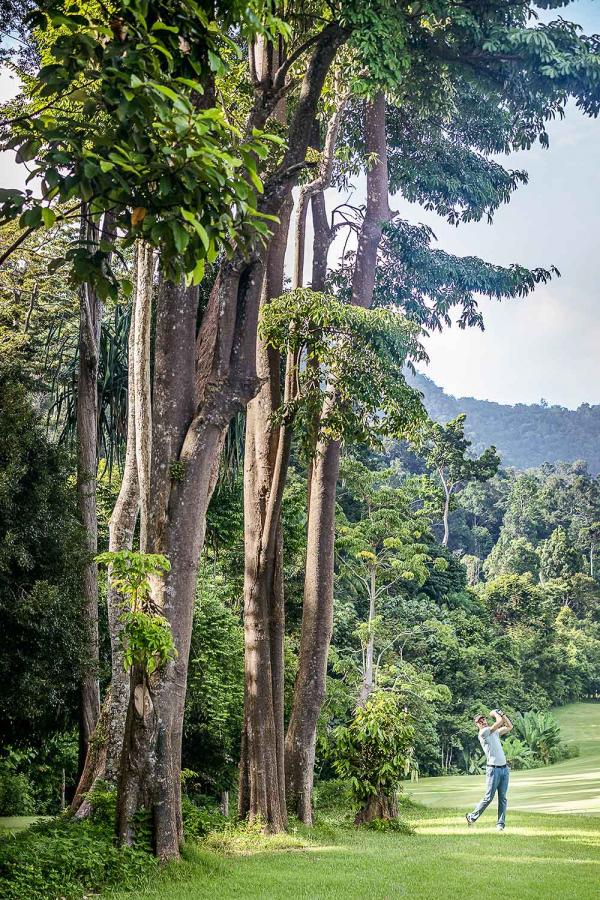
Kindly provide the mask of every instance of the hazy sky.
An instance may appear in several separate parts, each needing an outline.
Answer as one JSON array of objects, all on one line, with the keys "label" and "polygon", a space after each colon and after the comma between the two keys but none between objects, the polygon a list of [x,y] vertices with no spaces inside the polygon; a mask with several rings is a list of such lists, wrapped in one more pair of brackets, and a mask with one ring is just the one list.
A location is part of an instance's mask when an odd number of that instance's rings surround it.
[{"label": "hazy sky", "polygon": [[[574,109],[569,109],[565,120],[550,124],[550,149],[537,148],[505,158],[510,167],[528,170],[529,184],[518,189],[509,204],[498,211],[493,224],[473,223],[454,228],[418,207],[401,204],[397,205],[410,219],[432,225],[441,247],[457,254],[476,254],[501,265],[516,262],[532,267],[556,265],[562,275],[523,300],[483,301],[486,331],[452,329],[432,336],[426,345],[431,361],[425,372],[449,392],[509,403],[538,401],[543,397],[551,402],[574,408],[583,402],[600,403],[600,167],[600,120],[587,119]],[[582,0],[554,13],[581,24],[587,33],[600,33],[600,1]]]},{"label": "hazy sky", "polygon": [[[581,402],[600,403],[600,142],[600,120],[588,120],[572,108],[564,120],[550,125],[551,148],[514,154],[504,160],[509,167],[527,169],[530,183],[516,191],[509,205],[498,210],[493,225],[474,223],[454,228],[418,207],[397,200],[392,206],[412,221],[431,225],[442,248],[458,254],[477,255],[501,265],[517,262],[530,267],[555,265],[563,275],[522,301],[482,302],[486,331],[451,329],[431,337],[426,346],[432,363],[423,371],[451,393],[512,403],[546,401],[576,408]],[[561,13],[582,25],[587,33],[600,33],[600,0],[578,0]],[[0,187],[23,185],[24,173],[7,154],[0,154]],[[14,82],[0,73],[0,100],[15,93]]]}]

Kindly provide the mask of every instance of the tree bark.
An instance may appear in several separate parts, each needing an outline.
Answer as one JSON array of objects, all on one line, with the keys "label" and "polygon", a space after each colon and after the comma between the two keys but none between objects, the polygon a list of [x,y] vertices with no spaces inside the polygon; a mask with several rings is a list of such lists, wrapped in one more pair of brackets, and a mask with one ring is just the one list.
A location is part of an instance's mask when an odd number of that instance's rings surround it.
[{"label": "tree bark", "polygon": [[398,818],[398,804],[396,795],[388,795],[381,793],[369,798],[363,806],[358,812],[355,818],[355,825],[359,826],[370,822],[374,820],[383,820],[388,821]]},{"label": "tree bark", "polygon": [[[313,250],[311,284],[312,290],[324,293],[326,285],[328,255],[334,236],[333,228],[329,224],[327,215],[324,190],[321,188],[311,196],[311,207],[313,226]],[[311,501],[311,488],[317,436],[319,425],[319,415],[317,412],[311,424],[311,445],[312,453],[308,464],[307,479],[307,520],[310,515]],[[318,366],[318,361],[311,358],[309,365]]]},{"label": "tree bark", "polygon": [[[235,414],[245,407],[260,386],[256,372],[256,335],[266,249],[258,236],[248,245],[233,248],[230,258],[222,264],[202,319],[198,340],[194,341],[198,302],[197,291],[163,282],[158,299],[152,405],[152,489],[148,513],[147,538],[149,551],[169,556],[172,570],[152,585],[152,602],[170,622],[178,658],[148,678],[134,669],[131,676],[130,695],[119,779],[117,829],[121,842],[131,843],[135,832],[134,813],[143,806],[151,812],[155,853],[163,860],[177,858],[183,836],[180,779],[182,725],[198,561],[204,538],[207,508],[216,482],[219,459],[228,425]],[[337,26],[326,26],[314,45],[290,127],[288,148],[279,167],[267,180],[258,208],[265,214],[279,215],[304,163],[311,127],[327,71],[346,33]]]},{"label": "tree bark", "polygon": [[[82,575],[82,615],[86,644],[86,668],[80,684],[79,775],[83,772],[90,740],[100,713],[100,700],[98,674],[99,664],[98,601],[98,571],[95,559],[98,547],[96,488],[98,460],[97,432],[98,428],[98,374],[100,333],[103,305],[95,292],[87,282],[80,287],[80,314],[78,348],[79,352],[78,367],[76,413],[77,469],[76,481],[79,516],[85,532],[86,559]],[[84,209],[81,220],[82,239],[95,244],[98,239],[98,228]]]},{"label": "tree bark", "polygon": [[391,216],[388,197],[389,193],[389,181],[388,177],[385,97],[383,93],[379,93],[371,104],[367,102],[365,112],[365,142],[368,153],[375,154],[371,167],[367,172],[367,200],[365,214],[358,241],[352,287],[352,303],[363,308],[369,308],[372,302],[375,283],[377,256],[384,226]]},{"label": "tree bark", "polygon": [[136,271],[135,314],[132,322],[133,328],[133,389],[134,411],[136,427],[134,429],[137,477],[140,506],[140,551],[147,553],[150,497],[152,416],[151,407],[150,362],[150,345],[153,277],[154,273],[154,249],[144,241],[138,241],[136,248]]},{"label": "tree bark", "polygon": [[[122,598],[113,588],[109,570],[107,604],[108,624],[111,647],[111,684],[104,701],[100,717],[89,747],[85,765],[71,805],[72,812],[79,818],[86,818],[92,810],[86,796],[100,779],[116,787],[129,695],[129,677],[125,670],[120,639],[121,625],[119,620]],[[128,411],[126,452],[120,491],[109,522],[109,551],[113,552],[132,548],[139,501],[136,455],[134,371],[135,315],[135,301],[134,297],[128,341]],[[137,285],[137,262],[139,253],[136,246],[133,282]]]},{"label": "tree bark", "polygon": [[[259,818],[271,832],[283,831],[287,823],[284,777],[284,676],[283,667],[285,618],[282,569],[281,501],[286,478],[290,450],[289,429],[273,425],[272,415],[281,405],[280,372],[280,354],[259,341],[257,345],[257,372],[261,380],[260,392],[248,403],[244,465],[245,602],[244,607],[245,652],[245,704],[238,804],[238,815],[254,820]],[[271,244],[265,275],[262,305],[283,293],[285,254],[292,206],[290,197],[282,212],[279,226]]]},{"label": "tree bark", "polygon": [[[341,448],[340,440],[322,439],[318,442],[311,475],[307,543],[307,557],[299,664],[291,716],[286,739],[286,771],[288,802],[304,823],[312,824],[312,793],[318,720],[325,695],[327,660],[332,631],[336,485],[338,479]],[[377,255],[385,221],[389,219],[387,153],[385,121],[385,96],[380,94],[365,108],[365,139],[367,151],[377,155],[375,163],[367,172],[367,204],[358,244],[353,278],[351,302],[367,309],[372,303]],[[331,385],[323,406],[321,421],[327,420],[330,405],[336,403],[335,386]]]},{"label": "tree bark", "polygon": [[[313,220],[315,234],[314,245],[322,276],[319,280],[323,285],[316,288],[313,279],[312,290],[323,290],[325,281],[327,254],[332,238],[332,231],[327,226],[324,204],[324,189],[329,187],[333,168],[335,148],[340,127],[349,95],[345,94],[338,98],[334,112],[329,121],[325,137],[320,166],[316,178],[301,187],[296,208],[296,217],[294,268],[292,283],[293,289],[302,286],[304,278],[306,222],[309,202],[311,202],[314,221],[315,211],[321,212],[321,205],[312,201],[319,195],[321,200],[325,226],[320,222],[321,237],[327,235],[324,249],[317,245],[317,225]],[[325,271],[322,271],[323,255],[325,260]],[[315,271],[313,259],[313,277]]]},{"label": "tree bark", "polygon": [[373,568],[370,573],[369,594],[369,613],[368,617],[369,633],[367,645],[365,651],[365,660],[363,676],[363,680],[359,696],[358,705],[363,706],[372,692],[374,685],[374,635],[372,631],[372,624],[375,617],[376,589],[376,570]]},{"label": "tree bark", "polygon": [[319,441],[313,466],[308,527],[306,569],[298,672],[295,685],[292,712],[286,736],[286,783],[288,806],[307,824],[312,824],[312,789],[313,785],[317,722],[325,695],[327,658],[333,623],[333,593],[335,506],[335,491],[339,469],[340,441]]},{"label": "tree bark", "polygon": [[314,238],[313,243],[313,250],[311,284],[312,290],[319,292],[324,292],[326,285],[328,254],[334,235],[333,230],[329,224],[326,210],[324,189],[319,189],[311,198],[311,208]]}]

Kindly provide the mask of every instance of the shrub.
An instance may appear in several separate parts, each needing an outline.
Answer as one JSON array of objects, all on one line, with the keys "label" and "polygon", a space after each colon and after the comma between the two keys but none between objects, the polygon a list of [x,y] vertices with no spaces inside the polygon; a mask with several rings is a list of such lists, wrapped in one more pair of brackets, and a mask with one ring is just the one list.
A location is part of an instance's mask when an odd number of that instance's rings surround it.
[{"label": "shrub", "polygon": [[112,826],[90,820],[81,822],[63,818],[34,825],[24,832],[0,838],[0,896],[6,900],[78,900],[90,891],[117,884],[121,887],[134,887],[147,877],[155,865],[154,857],[146,850],[139,848],[119,848],[115,846]]},{"label": "shrub", "polygon": [[20,833],[0,836],[0,896],[5,900],[80,900],[90,892],[111,886],[133,888],[146,880],[157,864],[151,853],[142,828],[142,837],[134,847],[117,848],[114,841],[115,793],[101,785],[92,794],[92,817],[82,822],[64,816],[48,822],[39,823]]},{"label": "shrub", "polygon": [[550,759],[550,763],[554,763],[578,757],[580,754],[579,746],[572,744],[566,744],[562,743],[557,746],[552,748],[549,755]]},{"label": "shrub", "polygon": [[390,819],[379,819],[375,818],[364,824],[369,828],[376,831],[392,832],[405,835],[414,835],[416,830],[408,823],[398,818]]},{"label": "shrub", "polygon": [[332,779],[325,781],[321,781],[316,784],[313,795],[314,806],[317,813],[321,811],[335,811],[339,809],[347,809],[353,800],[350,786],[348,782],[340,779]]},{"label": "shrub", "polygon": [[184,831],[186,840],[190,840],[202,838],[210,832],[214,832],[223,830],[229,821],[216,807],[208,807],[202,808],[187,797],[185,795],[182,799],[182,807],[184,827]]},{"label": "shrub", "polygon": [[515,770],[535,768],[540,763],[530,748],[526,743],[515,736],[511,735],[504,740],[503,748],[509,766]]},{"label": "shrub", "polygon": [[514,724],[516,735],[528,746],[532,753],[540,759],[545,766],[551,762],[551,754],[560,744],[560,726],[552,714],[548,712],[529,711],[523,715],[519,714],[515,719]]},{"label": "shrub", "polygon": [[397,818],[397,796],[404,773],[414,737],[414,730],[409,721],[409,714],[401,707],[398,695],[380,690],[372,694],[363,706],[357,709],[349,725],[336,727],[330,752],[334,769],[338,775],[349,780],[354,799],[362,805],[355,820],[357,824],[377,819]]},{"label": "shrub", "polygon": [[26,774],[19,771],[19,767],[23,762],[27,762],[29,757],[25,752],[7,748],[5,757],[0,760],[0,816],[27,815],[35,812],[35,806],[31,782]]},{"label": "shrub", "polygon": [[36,811],[30,782],[26,775],[8,771],[0,771],[0,816],[10,816],[29,815]]},{"label": "shrub", "polygon": [[63,774],[66,784],[72,783],[76,778],[77,768],[77,737],[75,731],[48,735],[41,746],[6,747],[0,760],[0,815],[53,815],[60,812],[63,783]]}]

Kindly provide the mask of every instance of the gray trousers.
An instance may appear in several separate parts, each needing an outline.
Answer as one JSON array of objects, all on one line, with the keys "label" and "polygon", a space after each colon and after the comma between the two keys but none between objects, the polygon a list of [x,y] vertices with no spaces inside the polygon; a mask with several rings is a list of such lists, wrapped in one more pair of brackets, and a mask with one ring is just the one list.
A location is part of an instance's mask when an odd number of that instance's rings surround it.
[{"label": "gray trousers", "polygon": [[498,768],[491,766],[486,766],[486,790],[485,795],[470,815],[471,821],[476,821],[487,808],[492,801],[496,792],[498,793],[498,824],[505,825],[505,821],[507,806],[507,795],[509,784],[509,777],[510,771],[508,767]]}]

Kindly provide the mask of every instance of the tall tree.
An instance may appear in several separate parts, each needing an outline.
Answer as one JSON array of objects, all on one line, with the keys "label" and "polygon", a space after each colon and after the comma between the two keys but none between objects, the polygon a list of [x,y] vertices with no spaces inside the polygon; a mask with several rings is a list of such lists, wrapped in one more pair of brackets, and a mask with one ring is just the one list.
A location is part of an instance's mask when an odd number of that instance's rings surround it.
[{"label": "tall tree", "polygon": [[358,705],[364,705],[376,686],[380,659],[375,657],[376,643],[380,648],[380,656],[393,645],[380,608],[385,597],[400,590],[403,583],[421,587],[429,573],[426,563],[431,561],[428,544],[428,526],[422,515],[411,510],[408,493],[401,488],[394,488],[389,485],[390,470],[372,471],[357,461],[348,458],[342,468],[343,494],[349,494],[359,505],[359,512],[349,517],[338,513],[337,536],[337,550],[341,574],[355,584],[366,598],[367,618],[357,629],[362,651],[362,676],[358,699]]},{"label": "tall tree", "polygon": [[[203,541],[207,507],[215,485],[221,450],[229,422],[254,394],[259,384],[256,373],[256,327],[266,253],[265,245],[257,236],[235,246],[219,272],[196,338],[197,293],[163,277],[157,304],[151,435],[142,436],[141,442],[151,443],[152,495],[149,499],[146,529],[148,551],[169,557],[172,569],[159,584],[154,584],[152,602],[170,621],[178,658],[152,677],[144,706],[135,703],[144,674],[133,670],[119,789],[119,829],[122,840],[133,840],[133,813],[143,806],[155,809],[155,834],[157,853],[162,858],[176,856],[183,834],[179,779],[184,698],[198,560]],[[345,32],[337,26],[327,25],[308,44],[312,49],[289,128],[288,148],[272,173],[266,178],[259,213],[278,217],[303,164],[318,101],[326,74]],[[284,61],[273,77],[273,83],[260,85],[251,124],[264,124],[282,94],[287,67]],[[173,371],[172,359],[179,361]]]},{"label": "tall tree", "polygon": [[[307,544],[307,556],[298,675],[296,681],[292,711],[286,737],[286,778],[289,804],[304,822],[312,823],[312,799],[317,723],[325,694],[326,667],[333,622],[333,588],[335,513],[335,495],[340,463],[341,439],[332,440],[324,435],[317,444],[311,475]],[[389,218],[385,96],[380,91],[375,99],[365,104],[365,143],[373,161],[367,173],[367,203],[363,227],[360,235],[352,284],[352,304],[367,310],[371,304],[375,281],[375,263],[384,224]],[[335,385],[331,385],[320,417],[326,420],[336,402]]]},{"label": "tall tree", "polygon": [[[284,766],[284,626],[285,614],[283,589],[281,508],[291,450],[293,415],[289,415],[297,395],[299,357],[297,352],[286,353],[283,392],[280,385],[282,360],[280,350],[259,338],[257,345],[257,371],[262,383],[257,396],[249,403],[247,412],[244,479],[245,536],[246,547],[244,620],[246,641],[245,711],[240,772],[239,815],[258,818],[272,831],[278,831],[285,825],[287,817]],[[328,126],[317,177],[301,187],[297,208],[293,287],[302,286],[306,216],[309,199],[329,184],[336,138],[344,105],[342,101],[334,111]],[[261,304],[263,311],[268,303],[282,294],[284,289],[284,263],[292,205],[291,195],[284,206],[277,231],[271,243],[265,271]],[[289,411],[281,418],[284,409]]]},{"label": "tall tree", "polygon": [[[97,501],[98,439],[98,380],[100,349],[100,339],[103,305],[97,291],[91,283],[84,282],[79,289],[80,307],[76,415],[77,453],[77,494],[80,519],[85,530],[88,555],[82,572],[82,611],[84,632],[87,636],[88,663],[81,682],[79,745],[79,774],[83,771],[91,737],[94,731],[100,712],[98,602],[98,572],[95,557],[98,551]],[[88,245],[91,254],[101,241],[108,242],[113,218],[108,212],[101,222],[94,221],[85,206],[81,218],[82,242]]]},{"label": "tall tree", "polygon": [[464,432],[466,415],[462,414],[442,427],[439,423],[430,422],[423,426],[413,441],[415,448],[424,455],[427,464],[439,480],[443,491],[443,535],[442,544],[447,547],[449,539],[449,517],[451,498],[469,482],[478,481],[486,481],[495,475],[499,467],[500,459],[494,447],[487,448],[478,458],[469,457],[469,450],[471,443],[465,436]]}]

